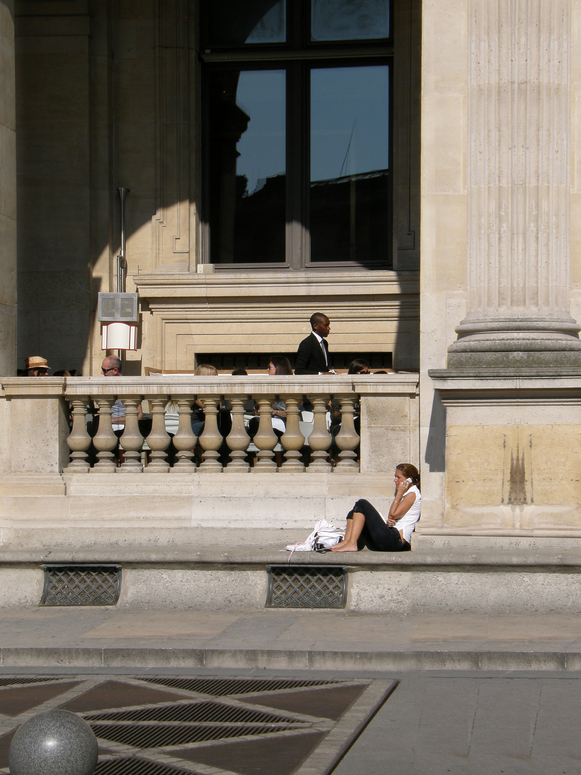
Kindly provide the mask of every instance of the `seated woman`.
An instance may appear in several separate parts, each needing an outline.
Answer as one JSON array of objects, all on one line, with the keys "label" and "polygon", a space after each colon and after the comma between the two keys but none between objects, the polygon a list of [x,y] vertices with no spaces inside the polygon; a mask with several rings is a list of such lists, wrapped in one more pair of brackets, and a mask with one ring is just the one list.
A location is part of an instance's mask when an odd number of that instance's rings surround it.
[{"label": "seated woman", "polygon": [[352,361],[348,368],[348,374],[369,374],[369,364],[363,358],[359,358]]},{"label": "seated woman", "polygon": [[411,535],[420,516],[421,498],[419,487],[419,472],[412,464],[404,463],[397,466],[395,472],[395,481],[396,489],[387,520],[367,500],[359,499],[347,516],[347,525],[344,541],[331,548],[332,552],[354,552],[366,546],[372,551],[405,551],[410,549]]}]

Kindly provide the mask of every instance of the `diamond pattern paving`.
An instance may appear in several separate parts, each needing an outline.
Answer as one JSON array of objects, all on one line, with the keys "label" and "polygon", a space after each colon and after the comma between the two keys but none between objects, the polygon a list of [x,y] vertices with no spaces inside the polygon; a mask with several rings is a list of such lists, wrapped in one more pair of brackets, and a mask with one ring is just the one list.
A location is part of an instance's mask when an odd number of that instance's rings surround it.
[{"label": "diamond pattern paving", "polygon": [[90,724],[99,740],[99,761],[95,775],[268,775],[325,775],[331,771],[393,689],[396,682],[369,679],[337,680],[188,676],[115,677],[81,676],[62,678],[39,677],[40,684],[29,685],[30,678],[12,677],[3,681],[0,694],[0,773],[8,773],[8,750],[11,739],[18,726],[33,715],[54,708],[63,708],[78,713]]}]

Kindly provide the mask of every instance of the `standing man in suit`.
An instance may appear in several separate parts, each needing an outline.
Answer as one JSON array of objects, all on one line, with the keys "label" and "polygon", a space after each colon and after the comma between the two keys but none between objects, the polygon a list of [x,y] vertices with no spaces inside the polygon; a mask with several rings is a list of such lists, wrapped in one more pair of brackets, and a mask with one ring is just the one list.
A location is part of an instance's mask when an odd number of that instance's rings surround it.
[{"label": "standing man in suit", "polygon": [[329,358],[328,349],[326,338],[330,332],[330,320],[324,313],[314,313],[310,319],[312,330],[311,334],[300,343],[297,352],[295,367],[295,375],[319,374],[333,372]]}]

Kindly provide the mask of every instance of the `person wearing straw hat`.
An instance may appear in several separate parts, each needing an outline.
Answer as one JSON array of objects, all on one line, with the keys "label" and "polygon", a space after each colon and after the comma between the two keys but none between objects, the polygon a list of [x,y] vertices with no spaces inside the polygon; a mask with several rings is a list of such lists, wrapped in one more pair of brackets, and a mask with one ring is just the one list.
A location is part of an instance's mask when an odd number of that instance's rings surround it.
[{"label": "person wearing straw hat", "polygon": [[40,377],[48,375],[49,367],[46,359],[40,356],[32,356],[27,358],[25,363],[28,377]]}]

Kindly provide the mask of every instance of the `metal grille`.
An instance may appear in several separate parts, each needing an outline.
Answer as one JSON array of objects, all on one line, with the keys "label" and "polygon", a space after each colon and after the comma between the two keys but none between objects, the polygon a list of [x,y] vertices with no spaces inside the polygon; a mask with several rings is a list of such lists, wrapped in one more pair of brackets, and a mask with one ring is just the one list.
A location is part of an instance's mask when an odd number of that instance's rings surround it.
[{"label": "metal grille", "polygon": [[50,677],[18,677],[0,678],[0,686],[22,685],[27,684],[57,681],[59,680],[59,676],[52,676]]},{"label": "metal grille", "polygon": [[346,604],[346,584],[347,574],[345,568],[334,566],[285,566],[270,566],[268,570],[269,582],[266,606],[280,608],[344,608]]},{"label": "metal grille", "polygon": [[184,722],[184,723],[201,722],[240,723],[298,723],[292,718],[288,718],[279,714],[266,712],[212,702],[202,702],[194,704],[190,703],[151,707],[124,711],[115,711],[85,714],[84,717],[91,722],[99,720],[133,721]]},{"label": "metal grille", "polygon": [[144,749],[181,745],[204,741],[269,734],[296,728],[296,723],[283,724],[255,725],[227,725],[201,724],[190,725],[148,724],[138,725],[134,723],[110,724],[92,724],[91,727],[97,737],[103,739]]},{"label": "metal grille", "polygon": [[112,759],[100,760],[95,770],[94,775],[193,775],[191,770],[180,769],[156,762],[136,757],[127,758],[127,757]]},{"label": "metal grille", "polygon": [[116,604],[120,595],[121,573],[121,567],[116,565],[44,565],[44,586],[42,598],[40,604],[50,606],[110,606]]},{"label": "metal grille", "polygon": [[333,685],[341,683],[340,681],[328,680],[299,679],[233,678],[185,678],[157,677],[149,678],[145,677],[141,680],[174,688],[216,696],[243,695],[253,693],[260,693],[276,691],[284,691],[292,689]]}]

